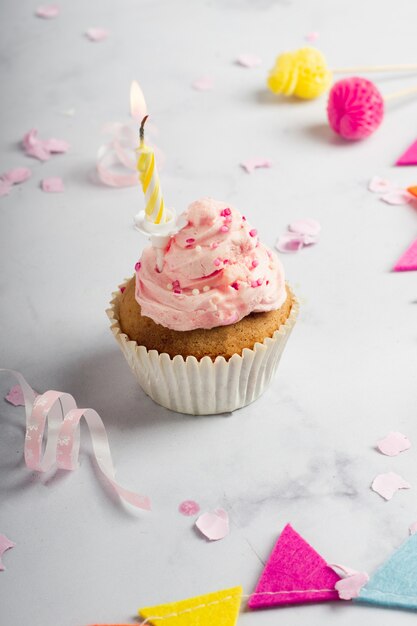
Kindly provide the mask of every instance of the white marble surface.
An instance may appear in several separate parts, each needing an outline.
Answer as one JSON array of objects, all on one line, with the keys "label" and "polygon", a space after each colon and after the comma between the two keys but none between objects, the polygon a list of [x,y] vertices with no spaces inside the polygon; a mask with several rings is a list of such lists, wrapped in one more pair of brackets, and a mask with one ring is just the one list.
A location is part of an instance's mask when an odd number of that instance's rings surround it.
[{"label": "white marble surface", "polygon": [[[60,18],[46,22],[33,17],[36,1],[7,1],[0,6],[2,99],[0,171],[23,164],[32,167],[33,178],[0,201],[1,331],[1,366],[20,370],[36,390],[61,389],[73,393],[81,406],[93,406],[105,419],[120,482],[152,497],[153,513],[129,511],[101,484],[84,443],[80,471],[45,476],[28,472],[22,460],[24,413],[0,401],[0,529],[18,544],[3,557],[7,570],[0,574],[0,623],[10,626],[81,626],[94,622],[133,621],[138,606],[173,600],[239,584],[250,594],[279,532],[288,520],[328,559],[370,572],[401,543],[417,516],[416,327],[417,274],[389,272],[394,262],[416,234],[417,212],[410,207],[388,207],[367,191],[367,180],[374,174],[392,177],[404,185],[417,183],[417,168],[392,168],[394,160],[416,137],[416,100],[390,105],[382,128],[369,141],[345,146],[326,127],[325,99],[307,103],[275,100],[264,88],[265,75],[278,51],[303,45],[308,31],[320,31],[319,45],[333,65],[415,61],[416,4],[407,0],[338,0],[257,0],[62,1]],[[131,273],[144,242],[131,228],[132,215],[142,203],[140,189],[114,190],[93,184],[90,177],[105,122],[128,121],[128,92],[131,79],[139,79],[160,132],[159,143],[169,157],[163,172],[164,195],[179,211],[198,196],[209,195],[229,201],[246,213],[270,246],[293,217],[314,217],[322,221],[322,239],[318,246],[284,258],[288,278],[302,300],[302,314],[286,350],[275,383],[258,402],[230,416],[194,418],[160,409],[137,387],[109,331],[104,309],[117,282]],[[416,622],[412,613],[363,607],[325,604],[241,614],[239,625],[309,624],[403,626]],[[186,497],[198,500],[204,511],[222,505],[230,514],[231,534],[213,545],[204,541],[176,508]],[[44,164],[24,156],[17,142],[34,125],[43,137],[54,136],[71,141],[71,151]],[[375,474],[392,470],[401,474],[414,485],[386,503],[368,488]],[[394,459],[375,452],[375,441],[390,430],[401,430],[412,439],[415,448]],[[247,175],[237,164],[254,154],[273,159],[274,168]],[[64,177],[65,194],[47,195],[38,188],[42,177],[55,175]],[[107,41],[93,45],[82,36],[88,26],[106,26],[112,33]],[[263,66],[249,71],[232,63],[244,51],[262,56]],[[416,83],[416,76],[379,79],[385,93]],[[197,93],[189,85],[203,74],[213,75],[215,86],[211,92]],[[1,397],[14,381],[0,377]],[[74,107],[74,118],[60,112]]]}]

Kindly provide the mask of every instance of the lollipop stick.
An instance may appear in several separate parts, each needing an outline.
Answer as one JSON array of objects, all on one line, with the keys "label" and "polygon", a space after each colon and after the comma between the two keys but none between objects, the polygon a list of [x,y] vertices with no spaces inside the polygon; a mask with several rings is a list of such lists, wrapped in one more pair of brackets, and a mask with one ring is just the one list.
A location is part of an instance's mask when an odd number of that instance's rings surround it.
[{"label": "lollipop stick", "polygon": [[333,74],[345,74],[356,73],[363,72],[361,73],[380,72],[392,72],[413,71],[417,71],[417,64],[400,64],[396,65],[385,65],[363,66],[350,67],[336,68],[332,68]]},{"label": "lollipop stick", "polygon": [[398,91],[384,96],[384,101],[392,100],[417,93],[417,86],[416,86],[409,88]]}]

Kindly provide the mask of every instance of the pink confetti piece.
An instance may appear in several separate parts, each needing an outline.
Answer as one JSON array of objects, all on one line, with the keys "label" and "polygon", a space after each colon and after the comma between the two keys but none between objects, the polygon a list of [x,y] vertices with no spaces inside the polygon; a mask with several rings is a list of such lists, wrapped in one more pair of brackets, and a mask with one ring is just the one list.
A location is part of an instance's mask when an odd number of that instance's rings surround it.
[{"label": "pink confetti piece", "polygon": [[21,388],[20,385],[14,385],[9,391],[5,398],[8,402],[15,406],[23,406],[25,405],[23,393]]},{"label": "pink confetti piece", "polygon": [[337,591],[341,600],[351,600],[358,597],[360,593],[361,588],[369,581],[369,575],[365,572],[356,572],[352,574],[347,576],[339,581],[335,584],[335,588]]},{"label": "pink confetti piece", "polygon": [[395,189],[397,187],[392,182],[387,179],[382,178],[378,176],[373,176],[368,185],[369,190],[374,193],[386,193]]},{"label": "pink confetti piece", "polygon": [[377,449],[382,453],[388,456],[395,456],[411,447],[411,443],[409,439],[404,435],[402,433],[393,431],[393,432],[388,433],[388,435],[377,442]]},{"label": "pink confetti piece", "polygon": [[417,271],[417,238],[403,254],[398,260],[395,265],[393,269],[397,272],[402,271]]},{"label": "pink confetti piece", "polygon": [[321,226],[319,222],[311,218],[306,218],[292,222],[288,227],[289,231],[304,236],[312,238],[315,241],[319,234],[321,230]]},{"label": "pink confetti piece", "polygon": [[26,181],[31,177],[32,173],[30,169],[22,167],[23,168],[15,168],[8,171],[2,176],[2,180],[6,180],[12,184],[19,184]]},{"label": "pink confetti piece", "polygon": [[59,6],[57,5],[40,5],[36,10],[35,15],[38,17],[46,19],[51,19],[57,17],[59,14]]},{"label": "pink confetti piece", "polygon": [[195,515],[200,511],[200,507],[198,503],[192,500],[186,500],[179,504],[178,510],[181,514],[185,516],[191,516]]},{"label": "pink confetti piece", "polygon": [[12,188],[12,184],[10,181],[6,180],[0,180],[0,198],[9,194]]},{"label": "pink confetti piece", "polygon": [[69,145],[67,142],[53,138],[47,140],[43,140],[38,137],[38,132],[36,129],[32,129],[24,135],[22,142],[23,147],[27,155],[38,159],[42,161],[48,161],[52,153],[60,153],[68,151]]},{"label": "pink confetti piece", "polygon": [[[32,471],[48,472],[55,466],[69,471],[77,469],[79,465],[80,422],[84,419],[88,428],[92,442],[93,453],[99,469],[102,474],[120,497],[134,506],[150,511],[150,502],[149,498],[127,490],[118,484],[115,479],[115,473],[106,430],[103,421],[97,412],[88,408],[79,409],[74,398],[67,393],[51,390],[37,396],[35,392],[20,373],[13,370],[0,369],[1,372],[13,375],[18,382],[22,390],[25,402],[26,422],[26,431],[24,447],[24,457],[27,468]],[[44,446],[44,435],[47,439]]]},{"label": "pink confetti piece", "polygon": [[406,190],[400,189],[395,189],[383,195],[380,199],[386,203],[392,205],[403,205],[408,204],[415,199],[413,195]]},{"label": "pink confetti piece", "polygon": [[41,181],[41,187],[44,192],[51,193],[60,193],[64,191],[64,186],[62,178],[58,177],[49,177],[51,178],[46,178]]},{"label": "pink confetti piece", "polygon": [[397,491],[401,489],[408,489],[412,486],[399,475],[393,472],[389,472],[384,474],[380,474],[376,476],[372,483],[371,487],[373,491],[377,493],[386,500],[390,500]]},{"label": "pink confetti piece", "polygon": [[280,252],[285,253],[293,253],[298,251],[303,248],[304,244],[304,236],[299,235],[290,233],[288,233],[279,237],[275,245],[276,249]]},{"label": "pink confetti piece", "polygon": [[4,571],[5,569],[1,558],[5,551],[11,548],[15,547],[16,544],[12,541],[8,539],[5,535],[0,533],[0,571]]},{"label": "pink confetti piece", "polygon": [[412,535],[416,534],[417,532],[417,521],[416,521],[410,525],[409,528],[409,534]]},{"label": "pink confetti piece", "polygon": [[254,173],[255,169],[262,168],[272,168],[272,163],[269,159],[261,158],[253,158],[247,160],[240,163],[241,167],[249,174]]},{"label": "pink confetti piece", "polygon": [[208,91],[213,89],[214,85],[214,81],[212,77],[208,76],[202,76],[192,82],[192,86],[195,90],[200,91]]},{"label": "pink confetti piece", "polygon": [[396,162],[396,166],[404,166],[417,165],[417,139],[399,158]]},{"label": "pink confetti piece", "polygon": [[255,55],[249,54],[242,54],[237,57],[236,62],[239,65],[246,68],[252,68],[257,67],[262,64],[262,59],[259,57]]},{"label": "pink confetti piece", "polygon": [[229,519],[228,514],[225,510],[218,508],[213,511],[202,514],[197,520],[195,524],[202,534],[211,541],[214,541],[222,539],[229,533]]},{"label": "pink confetti piece", "polygon": [[305,36],[305,40],[311,43],[313,43],[318,40],[320,35],[319,34],[317,31],[313,31],[311,32],[306,34]]},{"label": "pink confetti piece", "polygon": [[103,41],[108,38],[109,34],[109,30],[99,27],[91,27],[86,31],[86,35],[89,40],[93,42],[99,42]]}]

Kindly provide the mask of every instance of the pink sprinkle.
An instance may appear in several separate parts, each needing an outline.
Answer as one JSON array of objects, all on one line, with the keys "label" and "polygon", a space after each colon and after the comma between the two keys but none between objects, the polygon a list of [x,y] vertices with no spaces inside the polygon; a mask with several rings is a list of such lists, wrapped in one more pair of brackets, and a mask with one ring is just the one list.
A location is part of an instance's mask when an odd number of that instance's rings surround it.
[{"label": "pink sprinkle", "polygon": [[182,290],[178,288],[176,288],[172,291],[176,294],[181,294],[182,292]]},{"label": "pink sprinkle", "polygon": [[259,265],[259,263],[258,259],[254,259],[252,262],[252,267],[255,268]]},{"label": "pink sprinkle", "polygon": [[216,258],[214,261],[214,265],[217,266],[219,266],[221,264],[221,260],[220,258]]},{"label": "pink sprinkle", "polygon": [[249,231],[249,235],[252,237],[256,237],[257,233],[257,230],[255,229],[253,229]]},{"label": "pink sprinkle", "polygon": [[220,215],[224,217],[226,216],[230,216],[231,214],[231,210],[230,208],[226,208],[221,211]]},{"label": "pink sprinkle", "polygon": [[126,288],[127,287],[124,286],[120,287],[120,292],[123,294]]},{"label": "pink sprinkle", "polygon": [[195,239],[193,238],[188,238],[187,240],[186,238],[186,243],[189,244],[191,244],[195,242]]},{"label": "pink sprinkle", "polygon": [[195,515],[200,511],[200,507],[198,503],[192,500],[185,500],[179,505],[178,510],[181,514],[187,516],[191,516]]},{"label": "pink sprinkle", "polygon": [[266,283],[266,285],[269,285],[269,280],[267,280]]},{"label": "pink sprinkle", "polygon": [[179,289],[180,287],[180,285],[179,280],[176,280],[172,282],[172,287],[175,289]]},{"label": "pink sprinkle", "polygon": [[228,264],[229,263],[229,259],[224,259],[223,262],[224,264]]},{"label": "pink sprinkle", "polygon": [[255,280],[251,282],[251,287],[254,288],[259,286],[258,283],[259,282]]},{"label": "pink sprinkle", "polygon": [[222,227],[221,225],[220,231],[224,233],[228,232],[229,231],[229,227],[225,225],[223,225]]},{"label": "pink sprinkle", "polygon": [[242,220],[245,221],[246,221],[246,217],[244,216],[242,216]]},{"label": "pink sprinkle", "polygon": [[213,242],[210,244],[210,248],[212,249],[216,249],[217,248],[219,244],[217,242]]},{"label": "pink sprinkle", "polygon": [[236,281],[232,283],[231,286],[233,288],[236,290],[240,289],[239,288],[239,285],[237,281]]},{"label": "pink sprinkle", "polygon": [[139,271],[141,267],[141,263],[139,260],[135,265],[135,271]]},{"label": "pink sprinkle", "polygon": [[263,284],[263,279],[259,278],[257,281],[257,285],[260,286]]}]

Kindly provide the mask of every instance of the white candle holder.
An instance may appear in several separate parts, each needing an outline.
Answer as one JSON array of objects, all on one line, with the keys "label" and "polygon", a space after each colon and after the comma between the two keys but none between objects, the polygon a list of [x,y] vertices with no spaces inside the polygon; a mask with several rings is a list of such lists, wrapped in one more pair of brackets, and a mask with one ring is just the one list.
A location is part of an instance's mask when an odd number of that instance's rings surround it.
[{"label": "white candle holder", "polygon": [[158,270],[162,272],[163,264],[163,252],[168,243],[170,238],[180,229],[175,211],[176,210],[167,210],[167,220],[163,223],[157,224],[149,221],[144,210],[140,211],[134,218],[134,223],[136,230],[149,237],[150,237],[151,245],[156,249],[156,261]]}]

